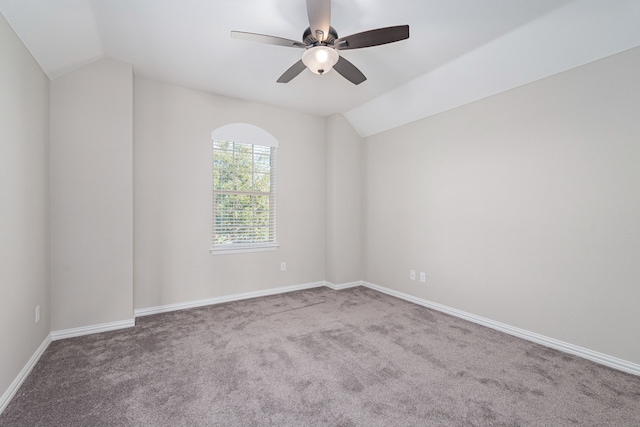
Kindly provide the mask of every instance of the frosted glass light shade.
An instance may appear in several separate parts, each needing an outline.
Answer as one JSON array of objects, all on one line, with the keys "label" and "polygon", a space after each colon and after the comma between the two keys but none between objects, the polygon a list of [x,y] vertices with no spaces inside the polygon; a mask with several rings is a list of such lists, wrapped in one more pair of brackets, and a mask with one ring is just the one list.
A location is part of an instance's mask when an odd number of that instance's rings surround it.
[{"label": "frosted glass light shade", "polygon": [[335,64],[339,60],[339,55],[335,49],[325,46],[315,46],[305,51],[302,56],[303,63],[315,74],[324,74],[330,71]]}]

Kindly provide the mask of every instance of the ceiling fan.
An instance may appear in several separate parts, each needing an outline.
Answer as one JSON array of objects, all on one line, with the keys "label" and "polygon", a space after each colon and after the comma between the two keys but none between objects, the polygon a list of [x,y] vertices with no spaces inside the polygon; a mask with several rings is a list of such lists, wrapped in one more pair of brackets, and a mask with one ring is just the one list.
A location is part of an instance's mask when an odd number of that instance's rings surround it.
[{"label": "ceiling fan", "polygon": [[275,45],[305,49],[302,58],[281,75],[277,82],[282,83],[287,83],[297,76],[306,68],[317,74],[327,74],[332,68],[356,86],[367,79],[362,72],[337,52],[341,50],[356,49],[391,43],[409,38],[409,26],[405,25],[380,28],[363,32],[340,38],[334,28],[330,26],[331,8],[331,0],[306,0],[307,13],[309,21],[309,27],[303,32],[302,41],[298,41],[274,36],[237,31],[231,31],[231,37],[245,40]]}]

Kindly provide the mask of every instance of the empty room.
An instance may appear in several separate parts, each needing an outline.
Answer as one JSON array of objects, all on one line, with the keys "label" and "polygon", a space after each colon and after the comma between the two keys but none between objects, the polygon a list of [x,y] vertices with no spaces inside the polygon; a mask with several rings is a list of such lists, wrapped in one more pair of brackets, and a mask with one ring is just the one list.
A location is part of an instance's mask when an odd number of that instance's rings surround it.
[{"label": "empty room", "polygon": [[0,426],[640,426],[640,24],[640,2],[634,0],[259,0],[0,0]]}]

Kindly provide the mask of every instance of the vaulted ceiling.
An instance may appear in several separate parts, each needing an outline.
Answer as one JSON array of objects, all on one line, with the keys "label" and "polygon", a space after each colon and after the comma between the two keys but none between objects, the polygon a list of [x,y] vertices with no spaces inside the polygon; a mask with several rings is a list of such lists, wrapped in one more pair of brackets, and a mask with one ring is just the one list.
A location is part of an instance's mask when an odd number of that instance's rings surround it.
[{"label": "vaulted ceiling", "polygon": [[343,112],[362,136],[368,135],[496,93],[640,45],[640,1],[629,0],[332,0],[331,24],[341,36],[381,27],[406,24],[410,25],[410,39],[396,43],[340,53],[367,76],[368,80],[356,87],[335,72],[320,76],[306,70],[288,84],[276,83],[277,78],[301,57],[302,50],[232,39],[229,32],[236,30],[266,34],[299,40],[309,24],[304,0],[0,0],[0,11],[51,79],[102,57],[132,64],[137,76],[234,97],[293,109],[322,116]]}]

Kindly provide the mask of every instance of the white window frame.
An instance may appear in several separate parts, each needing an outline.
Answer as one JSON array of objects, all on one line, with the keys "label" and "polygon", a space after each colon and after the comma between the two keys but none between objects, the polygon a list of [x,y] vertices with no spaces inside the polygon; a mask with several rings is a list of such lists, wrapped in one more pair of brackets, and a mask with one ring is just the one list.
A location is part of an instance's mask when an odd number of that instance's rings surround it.
[{"label": "white window frame", "polygon": [[[244,144],[249,144],[254,146],[271,147],[270,186],[270,216],[269,220],[270,224],[270,242],[232,243],[216,244],[216,219],[215,204],[217,191],[213,186],[213,178],[212,181],[213,208],[212,229],[212,245],[210,250],[211,254],[217,255],[272,251],[279,247],[276,238],[276,172],[277,168],[276,161],[276,157],[278,142],[273,136],[264,130],[256,126],[244,123],[234,123],[220,127],[212,132],[212,155],[213,153],[213,141],[225,141]],[[238,194],[246,194],[239,191]],[[212,176],[213,174],[213,164],[212,166]]]}]

